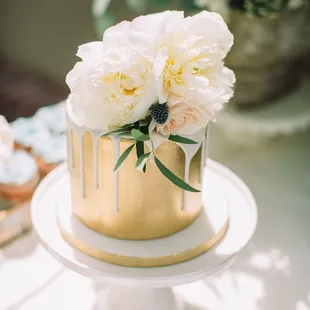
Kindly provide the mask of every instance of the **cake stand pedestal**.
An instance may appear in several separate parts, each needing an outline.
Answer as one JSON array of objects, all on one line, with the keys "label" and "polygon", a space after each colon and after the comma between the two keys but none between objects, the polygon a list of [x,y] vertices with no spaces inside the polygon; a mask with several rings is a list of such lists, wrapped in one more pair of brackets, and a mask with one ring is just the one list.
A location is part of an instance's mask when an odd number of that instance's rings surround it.
[{"label": "cake stand pedestal", "polygon": [[[64,167],[57,168],[44,179],[39,186],[33,198],[31,210],[35,235],[51,255],[69,269],[107,285],[98,295],[96,304],[93,310],[185,310],[185,304],[180,296],[174,293],[172,287],[197,281],[215,273],[220,272],[231,264],[237,255],[248,243],[251,239],[255,230],[257,222],[257,209],[252,194],[244,183],[228,169],[214,161],[208,160],[205,175],[222,189],[223,194],[227,200],[229,208],[229,227],[222,241],[214,248],[194,259],[181,263],[164,267],[142,268],[125,267],[111,264],[88,256],[73,248],[63,239],[57,223],[57,208],[62,186],[59,186],[66,174]],[[212,199],[208,204],[212,203]]]}]

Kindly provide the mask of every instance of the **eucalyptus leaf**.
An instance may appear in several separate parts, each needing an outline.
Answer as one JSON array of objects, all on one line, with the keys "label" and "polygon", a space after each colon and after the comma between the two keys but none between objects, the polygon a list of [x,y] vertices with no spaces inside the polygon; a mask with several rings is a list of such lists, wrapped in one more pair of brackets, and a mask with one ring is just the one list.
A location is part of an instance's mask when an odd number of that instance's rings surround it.
[{"label": "eucalyptus leaf", "polygon": [[144,142],[141,141],[137,141],[136,145],[137,157],[138,158],[142,155],[144,154]]},{"label": "eucalyptus leaf", "polygon": [[136,163],[136,169],[140,171],[142,171],[144,168],[146,164],[146,162],[149,157],[151,153],[151,152],[143,154],[139,157]]},{"label": "eucalyptus leaf", "polygon": [[192,187],[188,184],[182,180],[178,177],[172,172],[156,157],[155,158],[155,162],[158,168],[164,176],[168,179],[174,184],[179,187],[187,191],[194,192],[200,192],[200,191]]},{"label": "eucalyptus leaf", "polygon": [[[140,141],[137,141],[136,146],[136,150],[138,160],[141,156],[145,155],[144,154],[144,142]],[[143,169],[144,171],[145,173],[145,168]]]},{"label": "eucalyptus leaf", "polygon": [[138,141],[142,141],[141,142],[145,141],[150,140],[150,137],[147,135],[143,134],[140,130],[136,129],[132,129],[131,131],[131,135]]},{"label": "eucalyptus leaf", "polygon": [[139,122],[139,126],[141,127],[148,126],[149,125],[149,121],[146,119],[141,120]]},{"label": "eucalyptus leaf", "polygon": [[115,134],[121,134],[130,133],[130,129],[126,128],[122,128],[115,130],[107,133],[102,136],[107,136]]},{"label": "eucalyptus leaf", "polygon": [[148,0],[126,0],[127,6],[133,11],[137,13],[141,13],[147,9]]},{"label": "eucalyptus leaf", "polygon": [[185,144],[197,144],[199,143],[195,141],[187,138],[176,135],[170,135],[168,139],[175,142]]},{"label": "eucalyptus leaf", "polygon": [[132,150],[134,148],[135,144],[131,144],[133,145],[129,146],[119,158],[114,168],[114,172],[116,172],[124,161],[128,156]]}]

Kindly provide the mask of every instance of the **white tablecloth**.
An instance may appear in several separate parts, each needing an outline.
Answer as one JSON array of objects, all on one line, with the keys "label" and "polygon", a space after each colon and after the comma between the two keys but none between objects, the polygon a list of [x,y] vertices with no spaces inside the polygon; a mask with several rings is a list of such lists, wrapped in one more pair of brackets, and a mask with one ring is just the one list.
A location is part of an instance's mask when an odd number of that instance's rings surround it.
[{"label": "white tablecloth", "polygon": [[[259,225],[252,242],[242,254],[231,269],[202,281],[178,288],[191,305],[187,310],[310,310],[310,136],[310,132],[277,139],[256,147],[242,148],[230,144],[219,131],[213,127],[211,136],[210,157],[228,166],[246,182],[253,192],[259,206]],[[63,268],[28,234],[0,251],[0,310],[93,310],[95,293],[101,286],[81,276]]]}]

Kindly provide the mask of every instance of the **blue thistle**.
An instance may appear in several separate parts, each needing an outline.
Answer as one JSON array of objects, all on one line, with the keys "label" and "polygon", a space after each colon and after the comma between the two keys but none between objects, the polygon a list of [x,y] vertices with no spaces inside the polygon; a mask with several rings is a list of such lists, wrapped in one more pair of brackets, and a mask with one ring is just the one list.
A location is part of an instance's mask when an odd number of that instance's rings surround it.
[{"label": "blue thistle", "polygon": [[163,124],[168,120],[169,114],[167,102],[162,104],[156,103],[157,104],[153,104],[150,109],[151,113],[151,117],[159,124]]}]

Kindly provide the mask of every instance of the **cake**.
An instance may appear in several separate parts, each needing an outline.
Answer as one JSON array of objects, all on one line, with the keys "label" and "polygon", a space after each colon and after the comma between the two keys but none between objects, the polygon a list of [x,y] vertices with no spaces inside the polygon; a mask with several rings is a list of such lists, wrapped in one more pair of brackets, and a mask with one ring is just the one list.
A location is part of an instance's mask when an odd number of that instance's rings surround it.
[{"label": "cake", "polygon": [[0,162],[0,195],[12,201],[16,201],[31,197],[39,181],[39,174],[38,169],[36,163],[34,159],[28,152],[21,150],[17,150],[4,162]]},{"label": "cake", "polygon": [[48,138],[48,133],[44,124],[38,121],[33,118],[20,117],[11,123],[14,139],[15,144],[15,148],[29,152],[31,151],[33,142],[37,140],[39,136],[41,140],[43,136]]},{"label": "cake", "polygon": [[66,160],[67,147],[66,144],[66,137],[64,134],[56,135],[49,135],[40,137],[35,141],[33,141],[32,145],[32,149],[31,153],[35,159],[39,168],[41,176],[47,175],[48,173]]},{"label": "cake", "polygon": [[[182,12],[169,11],[161,13],[138,17],[131,22],[123,22],[106,30],[102,41],[88,43],[79,47],[77,55],[81,59],[68,74],[66,80],[71,92],[66,103],[67,121],[68,169],[70,178],[71,198],[70,204],[73,220],[90,231],[109,238],[118,240],[142,242],[165,238],[182,231],[193,224],[204,208],[201,197],[203,171],[206,155],[206,142],[208,123],[215,119],[216,113],[233,95],[234,73],[224,66],[223,60],[233,44],[233,37],[220,15],[204,11],[192,17],[184,17]],[[175,256],[175,259],[150,260],[144,263],[140,258],[124,259],[87,247],[79,238],[71,235],[60,225],[63,236],[72,245],[87,254],[109,262],[129,266],[150,266],[170,264],[193,258],[213,246],[225,232],[224,226],[220,234],[196,248]]]},{"label": "cake", "polygon": [[60,136],[64,134],[65,134],[66,128],[66,118],[65,107],[63,102],[61,102],[56,104],[48,106],[41,107],[35,114],[33,117],[33,119],[42,124],[46,127],[49,133],[54,136]]}]

